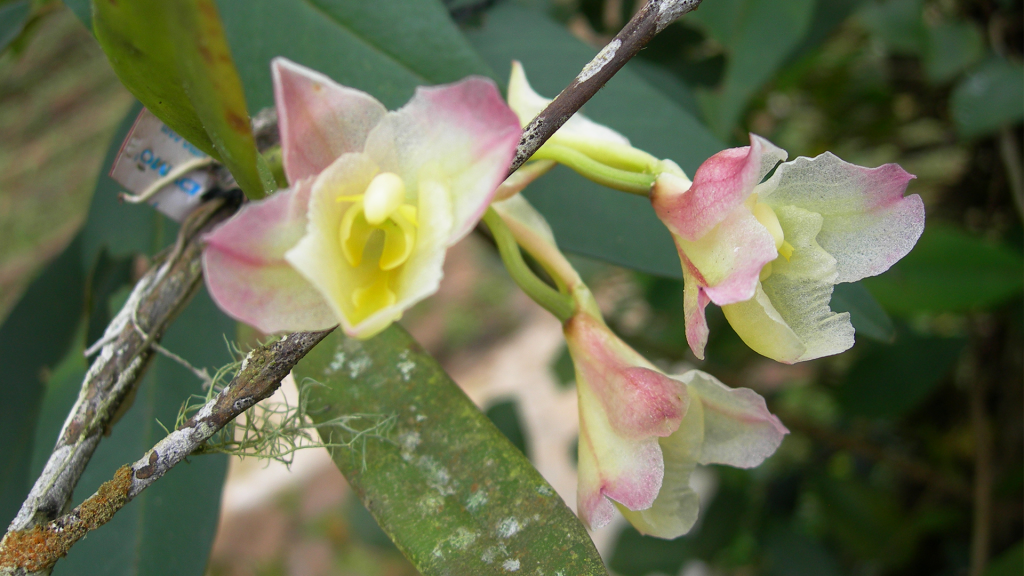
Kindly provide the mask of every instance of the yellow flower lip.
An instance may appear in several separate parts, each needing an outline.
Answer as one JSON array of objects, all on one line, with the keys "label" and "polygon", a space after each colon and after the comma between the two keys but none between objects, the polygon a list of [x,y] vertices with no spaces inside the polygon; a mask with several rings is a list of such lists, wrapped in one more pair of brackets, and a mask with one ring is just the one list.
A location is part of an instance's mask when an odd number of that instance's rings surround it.
[{"label": "yellow flower lip", "polygon": [[339,239],[345,258],[352,267],[360,266],[365,251],[376,231],[383,232],[383,246],[379,261],[379,268],[388,272],[404,264],[411,256],[416,239],[417,211],[415,206],[405,203],[405,184],[395,173],[385,172],[376,175],[361,195],[338,196],[337,201],[354,203],[346,210],[339,228]]}]

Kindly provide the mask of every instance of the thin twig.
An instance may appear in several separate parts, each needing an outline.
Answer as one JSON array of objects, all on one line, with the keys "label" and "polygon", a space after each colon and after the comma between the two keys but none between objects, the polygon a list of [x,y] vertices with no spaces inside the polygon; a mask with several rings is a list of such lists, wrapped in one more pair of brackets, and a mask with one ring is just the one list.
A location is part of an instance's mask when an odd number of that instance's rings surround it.
[{"label": "thin twig", "polygon": [[124,306],[107,328],[98,354],[84,378],[80,394],[65,423],[45,467],[8,530],[24,530],[53,519],[67,506],[80,476],[100,440],[124,401],[136,387],[153,355],[152,344],[157,341],[201,285],[199,233],[228,217],[233,210],[225,208],[222,199],[207,204],[193,215],[182,228],[177,248],[152,267],[137,284]]},{"label": "thin twig", "polygon": [[120,509],[243,412],[275,393],[283,379],[301,358],[330,333],[331,329],[326,331],[297,333],[251,351],[245,358],[238,372],[226,388],[177,429],[165,437],[135,463],[118,468],[113,479],[101,485],[97,492],[68,513],[46,523],[22,530],[8,532],[0,543],[0,576],[26,576],[44,574],[86,534],[108,522]]},{"label": "thin twig", "polygon": [[519,168],[576,112],[658,33],[678,18],[698,8],[702,0],[649,0],[644,6],[577,76],[524,130],[509,172],[509,176]]}]

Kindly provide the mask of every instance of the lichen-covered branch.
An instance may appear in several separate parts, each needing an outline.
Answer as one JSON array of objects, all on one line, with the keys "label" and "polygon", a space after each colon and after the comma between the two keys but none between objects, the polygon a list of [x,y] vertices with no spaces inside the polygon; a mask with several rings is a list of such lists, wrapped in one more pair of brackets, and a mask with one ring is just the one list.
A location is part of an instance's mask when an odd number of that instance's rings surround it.
[{"label": "lichen-covered branch", "polygon": [[650,0],[631,19],[623,28],[583,69],[574,79],[524,130],[509,171],[510,175],[527,161],[540,147],[547,140],[657,34],[678,18],[698,8],[703,0]]},{"label": "lichen-covered branch", "polygon": [[332,331],[292,333],[269,345],[260,347],[248,353],[235,377],[223,390],[176,430],[164,438],[135,463],[121,467],[110,481],[103,484],[97,492],[68,513],[57,518],[25,529],[8,532],[0,543],[0,576],[25,576],[46,573],[83,536],[109,521],[115,513],[244,411],[272,395],[279,387],[282,380],[302,357]]},{"label": "lichen-covered branch", "polygon": [[66,420],[46,465],[8,530],[24,530],[56,518],[68,504],[75,486],[105,431],[111,426],[138,384],[154,353],[151,345],[159,340],[173,320],[189,301],[201,285],[201,247],[198,236],[234,212],[220,199],[205,205],[184,223],[174,246],[139,280],[126,303],[107,328],[102,339],[94,346],[98,352],[85,377],[77,400]]}]

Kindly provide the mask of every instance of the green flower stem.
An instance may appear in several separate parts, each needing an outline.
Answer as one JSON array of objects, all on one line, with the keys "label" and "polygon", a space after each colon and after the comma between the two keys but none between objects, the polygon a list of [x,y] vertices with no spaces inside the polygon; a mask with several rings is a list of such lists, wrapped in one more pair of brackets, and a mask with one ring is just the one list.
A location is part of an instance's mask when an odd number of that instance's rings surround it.
[{"label": "green flower stem", "polygon": [[612,167],[594,159],[583,153],[568,147],[550,143],[541,147],[531,159],[539,159],[554,160],[571,168],[587,178],[602,185],[625,192],[646,196],[648,195],[656,177],[652,174],[624,170]]},{"label": "green flower stem", "polygon": [[545,146],[562,146],[581,152],[592,159],[611,167],[633,172],[641,172],[652,174],[660,172],[661,161],[652,155],[631,145],[568,134],[557,133]]},{"label": "green flower stem", "polygon": [[493,236],[504,264],[510,275],[523,291],[535,301],[563,322],[569,320],[573,315],[575,308],[572,298],[568,295],[560,293],[538,278],[529,268],[522,256],[518,244],[506,224],[493,208],[488,208],[483,219]]}]

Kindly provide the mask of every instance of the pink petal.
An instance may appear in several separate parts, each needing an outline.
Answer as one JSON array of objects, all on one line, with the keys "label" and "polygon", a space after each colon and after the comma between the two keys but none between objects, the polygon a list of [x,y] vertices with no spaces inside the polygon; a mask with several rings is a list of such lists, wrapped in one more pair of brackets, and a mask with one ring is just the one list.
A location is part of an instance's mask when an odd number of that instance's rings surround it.
[{"label": "pink petal", "polygon": [[924,205],[918,195],[902,196],[908,184],[914,177],[894,163],[871,169],[848,163],[827,152],[813,159],[803,157],[780,165],[775,174],[757,189],[763,201],[771,206],[794,205],[809,211],[820,213],[824,218],[821,231],[817,238],[818,243],[837,260],[838,282],[849,282],[881,273],[908,253],[922,233],[924,225]]},{"label": "pink petal", "polygon": [[650,368],[646,360],[618,338],[602,322],[582,312],[570,320],[565,329],[568,346],[577,371],[578,379],[584,381],[600,403],[615,433],[626,438],[637,439],[668,436],[676,429],[685,411],[678,382]]},{"label": "pink petal", "polygon": [[754,391],[746,388],[733,389],[726,386],[709,374],[696,370],[685,373],[681,378],[690,388],[691,402],[697,397],[703,406],[704,418],[704,440],[701,450],[699,464],[723,464],[743,468],[751,468],[759,465],[779,447],[785,434],[789,432],[779,419],[768,411],[764,399]]},{"label": "pink petal", "polygon": [[449,243],[453,243],[466,235],[480,219],[493,197],[497,188],[505,179],[521,133],[517,117],[506,105],[493,82],[485,78],[471,77],[457,83],[434,87],[420,87],[411,101],[401,109],[387,115],[368,137],[365,151],[386,171],[398,173],[407,183],[418,182],[423,176],[446,181],[452,192],[454,224]]},{"label": "pink petal", "polygon": [[774,260],[778,255],[771,233],[757,220],[746,206],[742,205],[736,207],[716,226],[698,240],[692,242],[680,237],[675,238],[677,247],[695,270],[694,274],[704,287],[704,291],[713,303],[721,305],[748,300],[753,296],[760,273],[765,264]]},{"label": "pink petal", "polygon": [[278,56],[271,63],[275,97],[279,120],[285,171],[290,183],[317,174],[344,153],[362,151],[367,135],[387,112],[384,106],[370,95],[358,90],[339,85],[324,75]]},{"label": "pink petal", "polygon": [[684,295],[683,304],[686,336],[688,344],[697,358],[703,360],[705,348],[709,334],[709,330],[706,320],[705,309],[710,301],[692,266],[681,252],[680,254],[683,264],[684,288]]},{"label": "pink petal", "polygon": [[761,137],[751,134],[751,146],[724,150],[707,159],[698,169],[688,190],[682,190],[679,185],[683,180],[664,174],[658,178],[651,194],[652,203],[658,216],[674,234],[690,241],[698,240],[726,218],[728,214],[746,198],[760,181],[774,166],[778,161],[786,159],[787,153]]},{"label": "pink petal", "polygon": [[284,253],[298,242],[306,230],[306,209],[311,181],[299,181],[293,189],[281,191],[263,200],[246,204],[236,215],[207,236],[203,260],[204,274],[211,297],[228,314],[267,333],[285,331],[326,329],[338,322],[318,291],[284,260]]},{"label": "pink petal", "polygon": [[626,441],[616,438],[610,441],[602,438],[603,434],[596,430],[608,425],[597,421],[601,416],[591,413],[585,413],[581,403],[578,471],[579,479],[577,498],[577,513],[590,528],[597,528],[608,524],[614,515],[614,505],[606,498],[610,498],[632,510],[639,510],[651,507],[661,487],[664,474],[664,465],[661,449],[656,438],[651,438],[641,441]]}]

